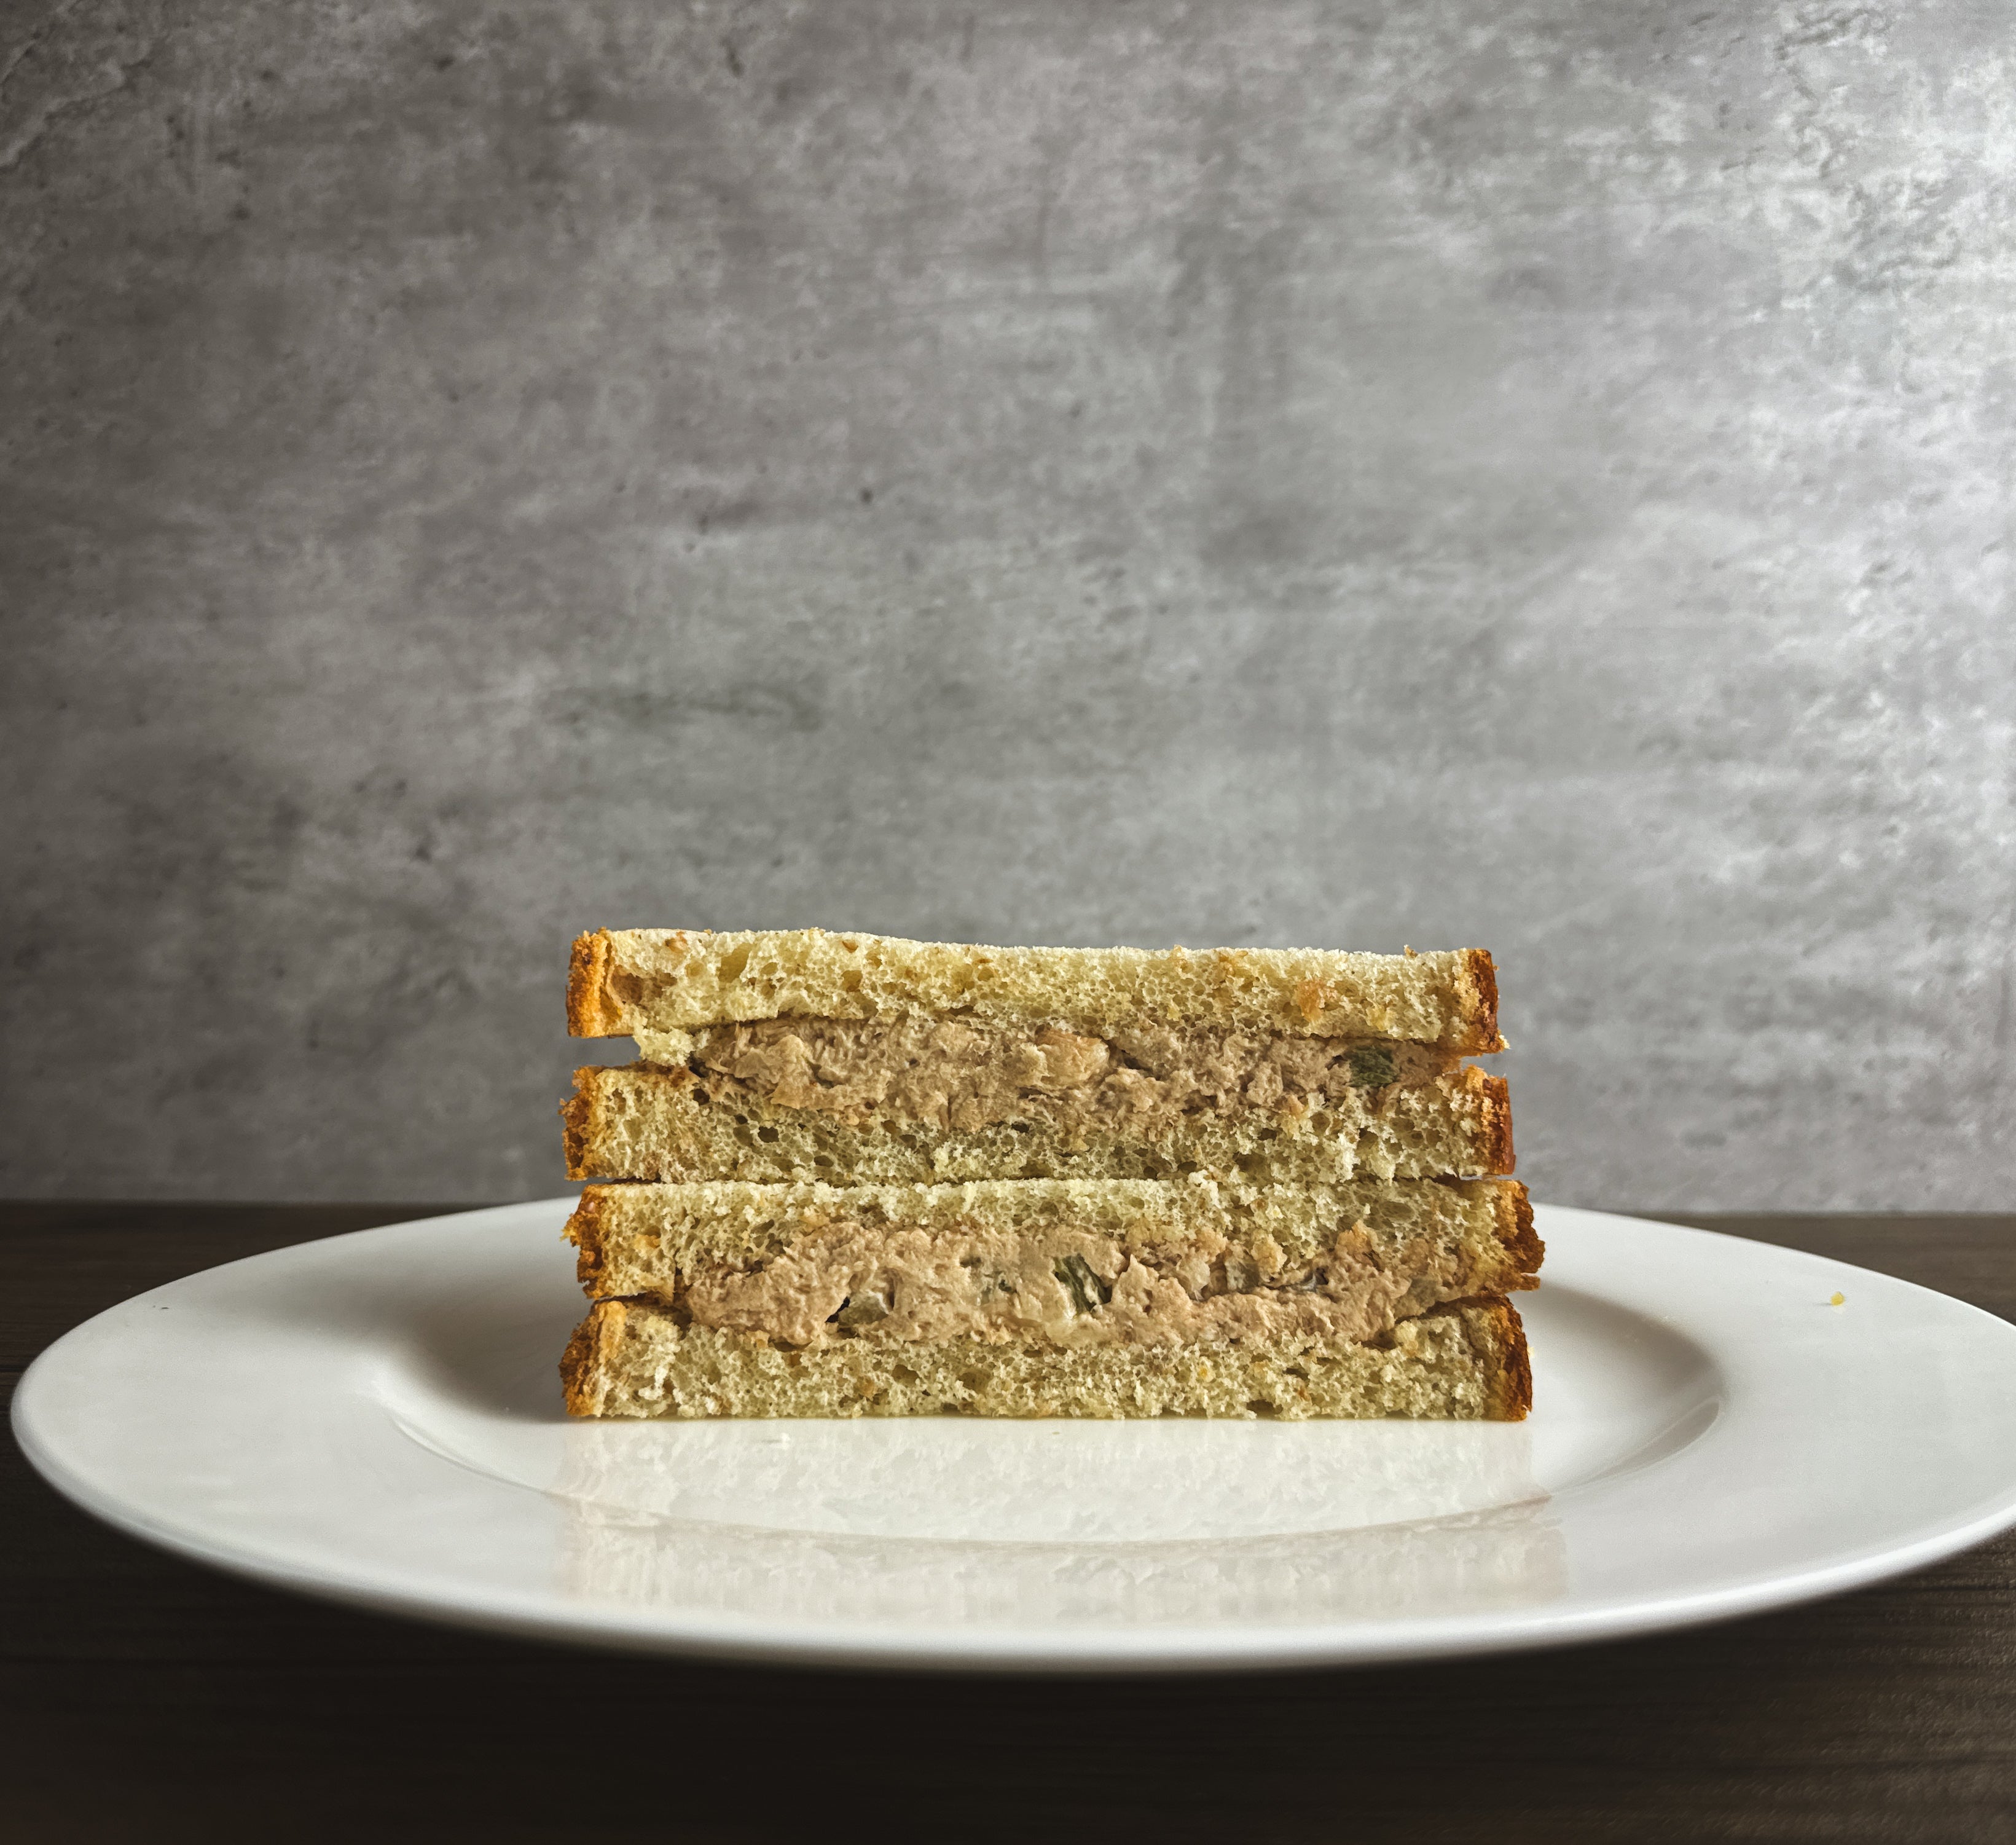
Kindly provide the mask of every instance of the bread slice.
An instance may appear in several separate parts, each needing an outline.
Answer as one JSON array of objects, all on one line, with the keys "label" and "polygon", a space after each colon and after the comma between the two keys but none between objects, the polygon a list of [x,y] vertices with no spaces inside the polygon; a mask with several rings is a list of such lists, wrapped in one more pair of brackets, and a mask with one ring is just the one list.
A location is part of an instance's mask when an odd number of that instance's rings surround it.
[{"label": "bread slice", "polygon": [[576,1416],[645,1418],[906,1416],[952,1413],[1003,1417],[1408,1418],[1519,1421],[1532,1406],[1531,1375],[1522,1322],[1506,1299],[1489,1296],[1442,1305],[1368,1342],[1287,1337],[1231,1345],[1065,1348],[961,1339],[895,1346],[847,1342],[808,1350],[786,1350],[750,1334],[683,1324],[675,1310],[655,1301],[598,1302],[574,1336],[561,1364],[567,1409]]},{"label": "bread slice", "polygon": [[1298,1337],[1358,1342],[1385,1333],[1396,1321],[1455,1299],[1529,1288],[1543,1256],[1524,1187],[1514,1182],[1362,1181],[1334,1187],[1231,1189],[1197,1181],[1033,1180],[849,1188],[736,1182],[590,1187],[568,1224],[584,1289],[599,1298],[655,1298],[687,1322],[805,1350],[850,1343],[892,1349],[956,1339],[1059,1347],[1205,1346]]},{"label": "bread slice", "polygon": [[1362,1172],[1380,1178],[1509,1174],[1515,1162],[1507,1083],[1470,1065],[1416,1085],[1348,1088],[1298,1116],[1268,1109],[1172,1111],[1161,1118],[1057,1119],[1047,1096],[1032,1094],[1010,1115],[962,1129],[874,1112],[849,1115],[827,1108],[783,1106],[769,1097],[709,1083],[702,1072],[637,1065],[577,1070],[574,1096],[561,1106],[569,1178],[693,1181],[727,1176],[768,1183],[819,1179],[832,1184],[945,1183],[1033,1177],[1170,1178],[1198,1171],[1286,1184],[1348,1181]]},{"label": "bread slice", "polygon": [[931,943],[814,929],[719,933],[673,930],[598,931],[574,942],[567,997],[570,1032],[582,1037],[675,1032],[724,1022],[790,1016],[843,1019],[955,1013],[978,1022],[1104,1033],[1145,1018],[1226,1029],[1417,1043],[1463,1054],[1500,1050],[1495,972],[1489,954],[1474,950],[1391,956],[1309,950],[1219,949],[1212,951],[1013,948]]}]

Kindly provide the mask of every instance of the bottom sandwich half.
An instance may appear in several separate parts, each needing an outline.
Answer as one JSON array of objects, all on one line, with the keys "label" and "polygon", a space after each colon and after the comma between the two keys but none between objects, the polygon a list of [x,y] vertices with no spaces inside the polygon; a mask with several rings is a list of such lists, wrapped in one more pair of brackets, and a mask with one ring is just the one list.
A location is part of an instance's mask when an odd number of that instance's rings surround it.
[{"label": "bottom sandwich half", "polygon": [[600,1300],[575,1333],[561,1365],[569,1411],[578,1415],[635,1418],[840,1418],[958,1414],[989,1417],[1400,1418],[1520,1421],[1531,1407],[1532,1382],[1521,1317],[1503,1296],[1481,1295],[1437,1306],[1363,1341],[1296,1332],[1211,1342],[1060,1346],[958,1337],[888,1345],[857,1340],[803,1349],[781,1348],[761,1335],[693,1324],[671,1305],[644,1299]]}]

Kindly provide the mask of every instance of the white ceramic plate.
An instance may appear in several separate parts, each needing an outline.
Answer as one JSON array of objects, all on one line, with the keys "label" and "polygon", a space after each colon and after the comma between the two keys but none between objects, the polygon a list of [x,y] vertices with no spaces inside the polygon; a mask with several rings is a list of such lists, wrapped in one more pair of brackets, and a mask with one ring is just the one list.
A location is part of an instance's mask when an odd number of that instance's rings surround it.
[{"label": "white ceramic plate", "polygon": [[1928,1563],[2016,1522],[2016,1327],[1952,1299],[1878,1274],[1742,1239],[1582,1211],[1542,1209],[1546,1284],[1520,1303],[1531,1332],[1537,1406],[1527,1424],[902,1422],[574,1424],[560,1411],[554,1364],[581,1310],[558,1200],[406,1223],[270,1252],[145,1293],[72,1331],[36,1360],[16,1392],[13,1421],[27,1454],[58,1489],[120,1529],[185,1555],[268,1582],[391,1611],[545,1636],[675,1652],[931,1667],[1121,1670],[1257,1667],[1443,1656],[1643,1633],[1810,1598]]}]

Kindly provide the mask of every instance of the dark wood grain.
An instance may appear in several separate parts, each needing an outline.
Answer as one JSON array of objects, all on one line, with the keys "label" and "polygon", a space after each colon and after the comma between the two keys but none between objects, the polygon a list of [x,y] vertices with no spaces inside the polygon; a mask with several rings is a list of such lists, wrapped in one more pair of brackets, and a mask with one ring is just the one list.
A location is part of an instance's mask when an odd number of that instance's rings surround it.
[{"label": "dark wood grain", "polygon": [[[2016,1836],[2016,1540],[2005,1540],[1902,1581],[1789,1613],[1650,1641],[1433,1667],[1172,1681],[971,1681],[786,1672],[577,1652],[390,1620],[260,1590],[159,1555],[99,1526],[44,1487],[9,1446],[0,1484],[0,1836],[12,1840],[364,1839],[781,1840],[873,1831],[884,1840],[2006,1840]],[[176,1275],[268,1248],[423,1213],[427,1207],[0,1206],[0,1366],[11,1379],[45,1342],[104,1305]],[[2016,1218],[1690,1218],[1907,1277],[2016,1318]]]}]

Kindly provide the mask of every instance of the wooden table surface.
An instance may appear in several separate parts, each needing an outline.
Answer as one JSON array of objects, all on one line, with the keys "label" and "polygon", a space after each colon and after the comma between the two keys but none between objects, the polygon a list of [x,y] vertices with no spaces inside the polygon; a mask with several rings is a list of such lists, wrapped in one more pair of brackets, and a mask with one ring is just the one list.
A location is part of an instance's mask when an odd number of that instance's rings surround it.
[{"label": "wooden table surface", "polygon": [[[873,1832],[881,1840],[2016,1840],[2016,1537],[1897,1582],[1799,1609],[1646,1641],[1456,1663],[1178,1681],[975,1680],[787,1671],[577,1652],[376,1617],[250,1586],[153,1551],[96,1524],[46,1488],[9,1443],[0,1515],[5,1600],[0,1628],[0,1840],[769,1840]],[[9,1381],[62,1331],[126,1295],[218,1261],[427,1211],[428,1206],[0,1205],[0,1365]],[[2016,1319],[2016,1217],[1689,1218],[1901,1275]]]}]

